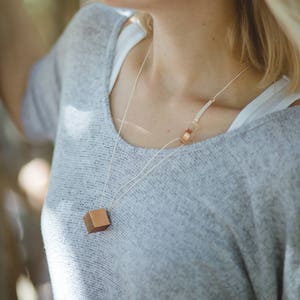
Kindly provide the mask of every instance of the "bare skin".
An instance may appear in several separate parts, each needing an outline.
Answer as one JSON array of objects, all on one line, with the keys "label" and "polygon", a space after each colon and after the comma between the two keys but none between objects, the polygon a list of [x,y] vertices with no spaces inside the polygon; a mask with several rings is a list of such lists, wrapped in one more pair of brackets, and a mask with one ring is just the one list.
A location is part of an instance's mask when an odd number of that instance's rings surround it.
[{"label": "bare skin", "polygon": [[[200,76],[214,72],[209,69],[202,71],[208,65],[202,62],[204,68],[190,66],[188,61],[185,66],[178,65],[172,66],[169,72],[167,68],[163,69],[163,61],[160,56],[171,57],[172,46],[167,54],[159,52],[160,48],[156,52],[157,57],[149,55],[149,59],[139,80],[134,97],[129,108],[121,133],[121,137],[130,144],[147,148],[160,148],[172,139],[182,136],[184,129],[188,126],[198,110],[232,78],[242,69],[244,65],[235,60],[230,53],[220,55],[224,57],[224,70],[227,68],[232,70],[232,75],[225,71],[222,77],[222,61],[218,61],[219,66],[215,68],[216,72],[208,78]],[[199,127],[193,138],[193,142],[198,142],[225,132],[238,114],[246,105],[265,90],[268,86],[258,86],[262,75],[251,68],[239,78],[231,87],[218,97],[216,102],[208,109],[201,119]],[[115,126],[118,131],[128,101],[132,86],[145,55],[152,39],[155,47],[155,35],[154,31],[154,39],[151,35],[142,41],[131,50],[126,58],[110,96],[110,104]],[[177,81],[177,85],[169,86],[171,82],[164,82],[164,78]],[[184,79],[190,77],[192,89],[188,89],[188,83]],[[167,147],[170,148],[179,146],[180,142],[175,142]],[[198,84],[191,78],[197,78],[199,73]],[[291,105],[299,105],[300,101],[296,101]],[[181,70],[187,77],[179,75]],[[208,57],[211,53],[203,52]],[[164,41],[156,41],[160,44]],[[192,52],[193,48],[188,50]]]},{"label": "bare skin", "polygon": [[[179,137],[202,105],[222,88],[244,66],[225,46],[226,29],[234,17],[231,1],[219,0],[212,1],[202,0],[125,0],[107,0],[107,5],[130,7],[147,11],[152,14],[155,21],[153,40],[154,51],[150,56],[140,80],[131,106],[127,116],[127,120],[121,134],[126,141],[139,146],[159,148],[175,137]],[[0,96],[17,127],[22,131],[22,125],[20,119],[21,102],[26,86],[30,69],[35,62],[45,54],[45,49],[40,36],[23,9],[21,0],[0,0]],[[266,88],[257,86],[261,75],[251,69],[225,92],[204,115],[194,140],[199,141],[224,132],[241,109]],[[131,87],[151,40],[150,36],[132,49],[127,57],[111,94],[111,108],[117,129],[127,103]],[[178,146],[173,143],[170,147]]]},{"label": "bare skin", "polygon": [[[186,128],[194,117],[196,113],[206,101],[180,96],[171,96],[161,89],[160,83],[154,84],[147,78],[145,73],[142,73],[126,117],[121,133],[121,137],[129,143],[137,146],[149,148],[160,148],[173,139],[181,136]],[[136,58],[142,48],[147,48],[149,41],[144,40],[132,49],[128,55],[121,69],[118,77],[110,95],[110,105],[113,118],[116,129],[119,130],[125,109],[128,101],[132,86],[138,70],[134,67],[136,63]],[[201,124],[194,137],[194,141],[198,141],[221,133],[229,127],[231,122],[241,110],[234,108],[222,108],[215,102],[213,110],[211,106],[201,119]],[[177,147],[180,142],[175,142],[167,147]]]}]

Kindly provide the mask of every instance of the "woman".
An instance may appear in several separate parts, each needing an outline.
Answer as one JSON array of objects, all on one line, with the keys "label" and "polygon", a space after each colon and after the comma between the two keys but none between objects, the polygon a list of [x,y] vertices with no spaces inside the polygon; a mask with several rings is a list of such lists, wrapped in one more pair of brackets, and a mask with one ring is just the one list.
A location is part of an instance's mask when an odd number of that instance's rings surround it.
[{"label": "woman", "polygon": [[[2,81],[2,97],[18,125],[30,140],[52,140],[55,144],[50,184],[42,216],[42,230],[55,298],[61,299],[298,299],[300,295],[299,261],[300,253],[300,215],[299,98],[300,75],[299,50],[294,40],[299,7],[296,1],[285,6],[285,15],[280,14],[283,3],[267,1],[153,1],[114,0],[101,4],[91,4],[80,10],[48,54],[36,61],[42,52],[28,43],[20,72],[30,71],[23,93],[19,84],[9,90]],[[147,12],[130,21],[113,6],[126,7]],[[190,125],[199,110],[208,104],[196,128]],[[7,81],[13,64],[12,58],[8,67],[1,69]],[[296,18],[289,15],[289,11],[297,11]],[[194,130],[184,131],[189,125]],[[34,37],[33,30],[27,30]]]}]

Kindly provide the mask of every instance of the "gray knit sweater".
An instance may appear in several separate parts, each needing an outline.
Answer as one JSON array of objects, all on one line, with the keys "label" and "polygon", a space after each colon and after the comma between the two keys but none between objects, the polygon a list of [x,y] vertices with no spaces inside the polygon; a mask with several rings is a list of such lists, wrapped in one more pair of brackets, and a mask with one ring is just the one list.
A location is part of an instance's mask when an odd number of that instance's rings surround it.
[{"label": "gray knit sweater", "polygon": [[[170,158],[166,160],[123,197],[110,213],[112,225],[105,231],[88,235],[82,217],[89,210],[109,206],[112,197],[120,186],[132,179],[152,156],[157,153],[158,149],[134,146],[121,139],[117,147],[110,180],[103,199],[100,198],[117,132],[112,119],[108,98],[109,80],[113,62],[113,55],[120,28],[126,18],[110,7],[100,4],[91,4],[81,9],[72,20],[49,54],[37,62],[32,68],[23,102],[22,117],[27,136],[32,140],[52,140],[55,144],[50,184],[42,215],[42,230],[54,293],[56,299],[106,299],[191,299],[218,300],[264,299],[268,300],[283,299],[300,300],[300,106],[291,107],[267,115],[233,130],[202,141],[184,146]],[[167,148],[154,159],[156,163],[175,149]]]}]

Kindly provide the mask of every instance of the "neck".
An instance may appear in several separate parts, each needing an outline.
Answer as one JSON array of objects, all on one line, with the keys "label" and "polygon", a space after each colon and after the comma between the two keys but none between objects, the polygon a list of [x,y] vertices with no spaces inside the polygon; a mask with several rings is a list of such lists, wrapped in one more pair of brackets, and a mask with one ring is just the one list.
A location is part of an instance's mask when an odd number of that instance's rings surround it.
[{"label": "neck", "polygon": [[[174,95],[195,98],[196,97],[209,98],[219,91],[223,87],[239,72],[245,67],[245,63],[240,62],[237,56],[230,50],[227,39],[228,31],[230,27],[235,21],[235,10],[233,6],[233,1],[214,1],[206,2],[204,6],[202,1],[189,1],[188,3],[180,0],[178,6],[176,2],[176,9],[163,9],[151,11],[153,22],[152,48],[145,69],[145,73],[150,83],[159,82],[172,97]],[[150,39],[147,45],[150,46]]]}]

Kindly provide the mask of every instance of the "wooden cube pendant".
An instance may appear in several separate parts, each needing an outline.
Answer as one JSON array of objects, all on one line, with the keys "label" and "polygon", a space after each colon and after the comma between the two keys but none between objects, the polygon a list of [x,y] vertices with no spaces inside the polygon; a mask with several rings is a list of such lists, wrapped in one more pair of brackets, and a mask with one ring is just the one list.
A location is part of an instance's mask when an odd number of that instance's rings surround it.
[{"label": "wooden cube pendant", "polygon": [[99,208],[101,209],[94,210],[87,212],[85,216],[83,217],[88,233],[94,233],[100,231],[104,231],[111,224],[108,212],[105,208]]}]

